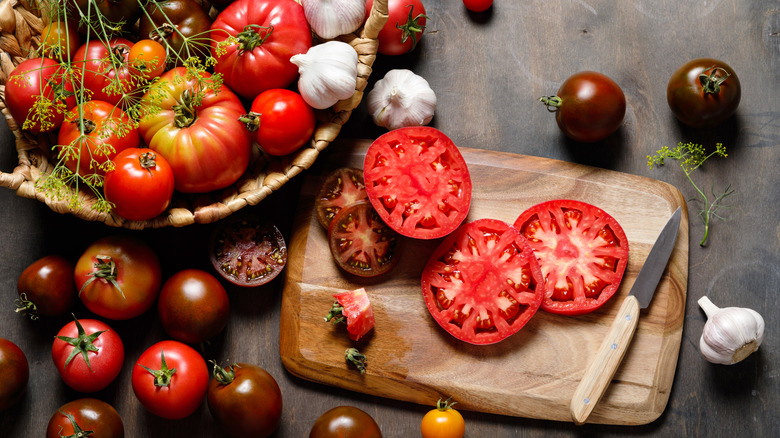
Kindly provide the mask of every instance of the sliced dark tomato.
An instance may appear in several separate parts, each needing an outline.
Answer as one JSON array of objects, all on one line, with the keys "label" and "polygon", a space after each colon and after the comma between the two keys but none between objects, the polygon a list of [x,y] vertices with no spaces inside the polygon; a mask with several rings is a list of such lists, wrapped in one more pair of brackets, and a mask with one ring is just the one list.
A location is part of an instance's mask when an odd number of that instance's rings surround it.
[{"label": "sliced dark tomato", "polygon": [[529,242],[538,258],[545,281],[545,298],[542,304],[542,309],[556,314],[576,315],[587,313],[600,307],[616,293],[626,268],[629,250],[628,240],[622,228],[614,218],[599,208],[583,202],[571,200],[552,200],[529,208],[519,216],[514,225]]},{"label": "sliced dark tomato", "polygon": [[471,204],[472,184],[467,164],[455,144],[442,132],[430,127],[407,127],[391,131],[377,138],[368,149],[363,168],[368,197],[380,216],[392,229],[405,236],[422,239],[435,239],[445,236],[457,228],[467,216]]},{"label": "sliced dark tomato", "polygon": [[538,310],[543,298],[543,277],[537,260],[531,248],[517,230],[502,221],[491,219],[480,219],[463,225],[445,239],[432,255],[425,267],[422,278],[422,291],[427,308],[440,326],[458,339],[473,344],[492,344],[504,339],[520,330]]},{"label": "sliced dark tomato", "polygon": [[398,261],[398,253],[400,242],[400,237],[384,223],[372,206],[368,201],[359,201],[341,209],[339,213],[334,217],[330,225],[328,235],[329,244],[332,255],[339,267],[349,273],[363,277],[374,277],[385,273],[394,267]]},{"label": "sliced dark tomato", "polygon": [[342,208],[355,202],[368,199],[366,192],[362,170],[354,168],[339,168],[327,175],[319,191],[315,200],[315,209],[318,221],[324,228],[328,228],[333,218]]},{"label": "sliced dark tomato", "polygon": [[336,301],[333,306],[330,313],[325,320],[335,320],[332,322],[342,322],[345,318],[350,339],[357,341],[371,330],[375,324],[375,320],[372,307],[365,289],[361,288],[355,290],[338,293],[333,295]]},{"label": "sliced dark tomato", "polygon": [[252,287],[266,284],[276,277],[285,267],[287,259],[287,248],[283,236],[276,226],[268,220],[252,214],[240,214],[224,220],[217,226],[212,234],[210,242],[210,259],[215,269],[228,281],[239,286]]}]

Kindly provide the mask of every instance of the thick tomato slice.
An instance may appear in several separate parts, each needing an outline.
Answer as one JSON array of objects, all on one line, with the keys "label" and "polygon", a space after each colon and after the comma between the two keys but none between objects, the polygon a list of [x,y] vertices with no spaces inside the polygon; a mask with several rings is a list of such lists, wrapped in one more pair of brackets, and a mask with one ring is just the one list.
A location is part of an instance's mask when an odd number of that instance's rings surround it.
[{"label": "thick tomato slice", "polygon": [[498,342],[520,330],[538,310],[543,298],[543,277],[537,260],[531,248],[516,229],[501,221],[493,219],[481,219],[463,225],[444,240],[431,256],[422,274],[422,292],[428,310],[439,325],[458,339],[473,344],[490,344]]},{"label": "thick tomato slice", "polygon": [[384,223],[370,203],[366,201],[359,201],[341,209],[331,222],[328,233],[328,237],[331,253],[340,268],[352,274],[363,277],[374,277],[385,273],[391,269],[397,264],[400,239],[398,235]]},{"label": "thick tomato slice", "polygon": [[346,319],[347,327],[350,339],[357,341],[371,330],[375,324],[375,320],[372,307],[367,294],[364,288],[360,288],[355,290],[339,293],[333,295],[341,309],[341,312]]},{"label": "thick tomato slice", "polygon": [[228,281],[238,286],[253,287],[268,283],[278,275],[286,265],[287,257],[287,248],[283,236],[276,226],[268,220],[251,214],[239,214],[222,221],[212,233],[210,243],[210,259],[214,268]]},{"label": "thick tomato slice", "polygon": [[335,215],[343,208],[355,202],[368,199],[366,192],[362,170],[354,168],[340,168],[333,171],[327,175],[319,191],[315,200],[315,210],[319,223],[327,229]]},{"label": "thick tomato slice", "polygon": [[599,208],[583,202],[571,200],[553,200],[531,207],[519,216],[514,225],[528,241],[538,258],[545,281],[545,298],[541,306],[546,311],[559,314],[576,315],[590,312],[602,306],[618,289],[626,267],[629,251],[627,238],[622,228],[614,218]]},{"label": "thick tomato slice", "polygon": [[392,229],[405,236],[422,239],[435,239],[445,236],[457,228],[467,216],[471,204],[472,185],[469,171],[465,161],[454,143],[439,130],[429,127],[407,127],[391,131],[377,138],[368,149],[364,163],[364,175],[368,197],[380,216]]}]

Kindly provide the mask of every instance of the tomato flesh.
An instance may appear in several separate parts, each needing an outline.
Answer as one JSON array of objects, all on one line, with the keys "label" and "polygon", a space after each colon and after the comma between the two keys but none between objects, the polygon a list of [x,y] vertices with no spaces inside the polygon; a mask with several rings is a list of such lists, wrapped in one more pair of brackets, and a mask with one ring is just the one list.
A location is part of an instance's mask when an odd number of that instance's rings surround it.
[{"label": "tomato flesh", "polygon": [[545,281],[545,297],[541,309],[554,313],[572,315],[588,313],[602,306],[618,289],[626,267],[628,255],[628,241],[622,228],[614,218],[599,208],[583,202],[571,200],[553,200],[531,207],[519,216],[514,225],[528,241],[538,258]]},{"label": "tomato flesh", "polygon": [[469,171],[465,161],[454,143],[439,130],[429,127],[407,127],[391,131],[377,138],[368,149],[364,163],[364,175],[368,197],[382,220],[398,233],[405,236],[422,239],[435,239],[445,236],[457,228],[467,216],[471,201],[472,185]]},{"label": "tomato flesh", "polygon": [[366,192],[363,174],[362,170],[353,168],[341,168],[333,171],[327,175],[315,199],[315,211],[319,222],[323,227],[328,228],[332,220],[341,209],[356,202],[368,199]]},{"label": "tomato flesh", "polygon": [[386,273],[397,264],[400,241],[399,236],[383,222],[369,202],[365,201],[359,201],[344,208],[335,216],[329,227],[328,238],[331,253],[339,267],[352,274],[364,277],[371,277]]},{"label": "tomato flesh", "polygon": [[422,278],[422,292],[427,307],[433,317],[441,327],[460,340],[474,344],[490,344],[498,342],[520,330],[530,319],[540,307],[543,297],[543,277],[534,253],[516,229],[501,221],[493,219],[480,219],[462,226],[448,237],[434,252],[425,266]]},{"label": "tomato flesh", "polygon": [[342,308],[342,313],[346,319],[350,339],[357,341],[371,330],[375,324],[375,320],[372,307],[365,289],[361,288],[355,290],[334,294],[333,296]]}]

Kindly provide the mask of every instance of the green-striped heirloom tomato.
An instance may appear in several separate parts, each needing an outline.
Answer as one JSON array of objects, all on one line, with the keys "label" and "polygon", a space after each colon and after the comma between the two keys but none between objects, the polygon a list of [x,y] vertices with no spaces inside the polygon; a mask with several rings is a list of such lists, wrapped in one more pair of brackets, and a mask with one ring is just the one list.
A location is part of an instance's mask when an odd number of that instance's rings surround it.
[{"label": "green-striped heirloom tomato", "polygon": [[149,309],[156,302],[161,286],[161,269],[158,257],[149,245],[137,238],[126,235],[112,235],[97,240],[88,247],[76,263],[75,279],[80,298],[87,308],[94,313],[108,319],[123,320],[137,317]]},{"label": "green-striped heirloom tomato", "polygon": [[81,398],[69,402],[61,406],[51,417],[47,426],[45,438],[79,437],[113,438],[124,438],[124,424],[119,414],[113,406],[101,400],[93,398]]},{"label": "green-striped heirloom tomato", "polygon": [[7,339],[0,338],[0,412],[5,410],[16,404],[21,398],[26,390],[29,378],[29,365],[25,354],[15,343]]},{"label": "green-striped heirloom tomato", "polygon": [[5,85],[5,104],[20,128],[36,133],[53,131],[62,125],[66,111],[76,103],[71,84],[62,78],[63,73],[58,62],[48,58],[35,58],[21,62],[11,73]]},{"label": "green-striped heirloom tomato", "polygon": [[237,96],[224,85],[219,85],[216,94],[210,73],[202,73],[200,79],[191,77],[183,66],[165,72],[141,101],[146,104],[157,104],[160,110],[143,118],[139,125],[139,131],[149,147],[167,159],[173,171],[176,190],[186,193],[204,193],[224,188],[236,182],[246,170],[250,157],[252,145],[250,134],[239,119],[246,111]]},{"label": "green-striped heirloom tomato", "polygon": [[144,148],[131,148],[118,153],[114,159],[115,169],[107,173],[104,183],[104,192],[107,200],[114,204],[113,212],[129,220],[142,221],[152,219],[165,211],[169,204],[174,190],[174,178],[172,169],[166,159],[150,149]]}]

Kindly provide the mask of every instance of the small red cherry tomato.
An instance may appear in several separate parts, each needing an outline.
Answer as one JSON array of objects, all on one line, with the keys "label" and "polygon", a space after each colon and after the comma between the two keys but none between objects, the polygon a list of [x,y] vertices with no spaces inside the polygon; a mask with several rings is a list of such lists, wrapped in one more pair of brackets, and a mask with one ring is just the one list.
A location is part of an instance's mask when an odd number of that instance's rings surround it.
[{"label": "small red cherry tomato", "polygon": [[310,140],[315,128],[315,116],[314,111],[303,99],[298,93],[284,89],[272,89],[263,92],[254,99],[250,112],[240,119],[252,133],[253,138],[265,152],[271,155],[278,156],[289,154],[295,151],[304,145]]},{"label": "small red cherry tomato", "polygon": [[167,160],[161,155],[148,148],[131,148],[118,153],[114,159],[115,169],[107,173],[104,183],[104,192],[107,200],[114,204],[113,212],[129,220],[140,221],[152,219],[165,211],[169,204],[174,190],[174,179],[173,172]]},{"label": "small red cherry tomato", "polygon": [[469,11],[476,12],[482,12],[486,10],[492,6],[494,0],[463,0],[464,5]]}]

